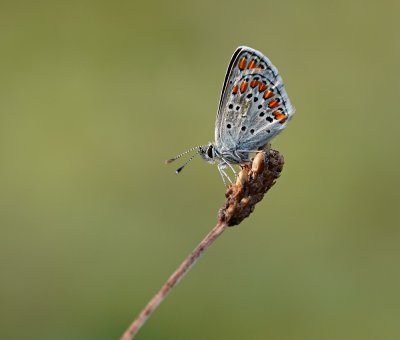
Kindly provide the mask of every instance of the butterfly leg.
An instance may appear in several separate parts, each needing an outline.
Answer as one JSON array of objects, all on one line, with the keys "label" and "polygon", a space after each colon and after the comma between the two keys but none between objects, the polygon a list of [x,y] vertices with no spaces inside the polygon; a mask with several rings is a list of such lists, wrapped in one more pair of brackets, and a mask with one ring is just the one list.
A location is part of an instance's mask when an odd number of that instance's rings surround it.
[{"label": "butterfly leg", "polygon": [[226,173],[224,169],[225,167],[225,165],[221,163],[219,164],[218,165],[218,170],[222,178],[223,182],[225,186],[228,186],[226,181],[225,178],[228,179],[229,183],[232,184],[232,180],[230,178]]},{"label": "butterfly leg", "polygon": [[[225,164],[228,165],[234,174],[236,179],[237,175],[238,176],[237,172],[235,170],[232,165],[223,158],[221,157]],[[226,166],[224,165],[223,167],[225,168]],[[230,182],[232,183],[231,179]]]},{"label": "butterfly leg", "polygon": [[237,173],[231,164],[229,163],[227,163],[230,168],[234,174],[236,179],[237,176],[239,175]]}]

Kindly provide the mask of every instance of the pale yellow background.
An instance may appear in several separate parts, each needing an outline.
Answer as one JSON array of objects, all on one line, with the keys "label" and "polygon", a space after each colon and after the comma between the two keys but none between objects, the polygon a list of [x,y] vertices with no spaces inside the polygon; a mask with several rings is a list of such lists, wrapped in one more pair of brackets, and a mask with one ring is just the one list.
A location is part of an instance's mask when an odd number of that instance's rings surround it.
[{"label": "pale yellow background", "polygon": [[280,70],[297,113],[285,131],[272,144],[284,154],[286,162],[281,179],[245,223],[225,233],[147,323],[136,339],[186,339],[363,340],[389,340],[400,339],[399,152],[400,1],[222,1],[0,1],[0,339],[78,340],[116,339],[173,270],[214,224],[225,193],[217,169],[197,159],[179,176],[174,175],[175,165],[165,166],[164,160],[190,147],[213,140],[214,121],[225,70],[236,47],[245,44],[264,52]]}]

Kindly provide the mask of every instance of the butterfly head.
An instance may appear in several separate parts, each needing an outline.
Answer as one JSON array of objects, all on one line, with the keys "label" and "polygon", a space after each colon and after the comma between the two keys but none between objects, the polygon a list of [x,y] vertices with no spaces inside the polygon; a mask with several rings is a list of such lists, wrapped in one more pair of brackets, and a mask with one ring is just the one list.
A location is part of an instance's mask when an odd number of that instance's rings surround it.
[{"label": "butterfly head", "polygon": [[176,170],[177,174],[181,172],[195,157],[200,155],[203,159],[210,163],[214,163],[218,158],[219,154],[216,149],[213,143],[209,143],[209,144],[201,146],[194,147],[174,157],[167,160],[166,161],[167,165],[168,164],[172,162],[193,151],[197,151],[191,156],[189,158],[183,165]]},{"label": "butterfly head", "polygon": [[210,163],[215,163],[216,159],[217,157],[218,159],[218,153],[213,143],[209,143],[209,144],[202,146],[199,147],[199,153],[201,157],[205,160]]}]

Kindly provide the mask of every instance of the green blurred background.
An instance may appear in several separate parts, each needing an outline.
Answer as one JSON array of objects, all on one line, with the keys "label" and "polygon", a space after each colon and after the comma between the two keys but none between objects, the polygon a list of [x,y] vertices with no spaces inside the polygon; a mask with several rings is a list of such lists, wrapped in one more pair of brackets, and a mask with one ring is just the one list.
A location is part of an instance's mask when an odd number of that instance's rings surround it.
[{"label": "green blurred background", "polygon": [[224,188],[216,168],[196,159],[179,177],[173,173],[177,165],[164,166],[164,160],[190,147],[213,140],[214,121],[225,71],[235,47],[244,44],[264,52],[281,72],[297,114],[285,131],[272,144],[284,154],[286,162],[282,177],[250,218],[238,227],[227,230],[143,327],[136,339],[305,339],[309,340],[400,339],[399,127],[400,117],[398,106],[400,66],[399,1],[208,1],[139,1],[0,1],[0,226],[0,339],[116,339],[186,255],[215,224],[217,211],[224,201]]}]

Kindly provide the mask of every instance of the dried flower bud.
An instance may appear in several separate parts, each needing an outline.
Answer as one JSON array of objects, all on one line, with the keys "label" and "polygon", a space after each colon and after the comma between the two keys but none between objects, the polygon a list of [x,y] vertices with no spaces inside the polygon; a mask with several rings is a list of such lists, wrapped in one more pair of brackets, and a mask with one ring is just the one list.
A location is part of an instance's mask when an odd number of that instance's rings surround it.
[{"label": "dried flower bud", "polygon": [[252,163],[252,171],[256,173],[256,174],[260,174],[264,171],[265,165],[265,156],[266,156],[264,152],[258,152],[255,157]]},{"label": "dried flower bud", "polygon": [[[277,151],[268,148],[265,153],[260,151],[256,156],[251,166],[244,166],[239,174],[236,184],[231,185],[225,194],[226,198],[225,206],[218,213],[219,223],[225,223],[229,226],[239,225],[244,218],[248,217],[254,209],[256,204],[261,201],[265,194],[274,184],[277,178],[279,178],[284,162],[283,156]],[[269,161],[265,164],[267,158]]]},{"label": "dried flower bud", "polygon": [[241,186],[243,186],[248,180],[249,179],[248,174],[245,168],[240,171],[236,181],[236,185]]}]

